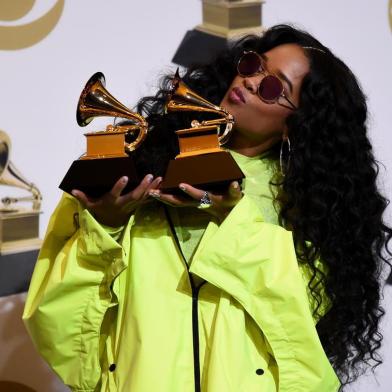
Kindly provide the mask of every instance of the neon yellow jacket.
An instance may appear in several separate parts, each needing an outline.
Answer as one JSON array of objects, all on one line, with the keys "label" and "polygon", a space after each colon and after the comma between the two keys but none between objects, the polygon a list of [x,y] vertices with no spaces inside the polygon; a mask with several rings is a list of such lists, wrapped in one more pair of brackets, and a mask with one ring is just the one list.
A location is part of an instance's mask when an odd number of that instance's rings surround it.
[{"label": "neon yellow jacket", "polygon": [[[317,334],[307,293],[307,273],[298,266],[291,233],[276,225],[264,222],[261,213],[250,196],[245,195],[220,226],[210,221],[189,267],[185,263],[175,242],[162,205],[155,202],[145,206],[133,214],[117,242],[73,197],[65,195],[52,216],[30,287],[23,318],[37,348],[54,370],[73,391],[148,392],[276,392],[330,392],[339,390],[339,382],[323,350]],[[194,275],[207,281],[199,288],[190,279]]]}]

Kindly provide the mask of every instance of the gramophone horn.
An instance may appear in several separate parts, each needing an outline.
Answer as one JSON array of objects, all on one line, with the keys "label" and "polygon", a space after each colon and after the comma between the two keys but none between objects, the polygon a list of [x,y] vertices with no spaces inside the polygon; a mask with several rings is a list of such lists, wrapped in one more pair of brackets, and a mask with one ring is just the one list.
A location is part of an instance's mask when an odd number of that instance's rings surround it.
[{"label": "gramophone horn", "polygon": [[217,119],[203,121],[200,123],[196,121],[192,121],[192,127],[226,124],[225,130],[220,134],[218,136],[220,145],[226,144],[230,136],[234,122],[233,116],[223,108],[213,104],[199,95],[188,87],[180,78],[177,70],[176,74],[172,81],[172,89],[165,107],[166,111],[190,111],[214,113],[221,117]]},{"label": "gramophone horn", "polygon": [[105,87],[105,77],[101,72],[97,72],[89,79],[81,94],[77,107],[77,123],[81,126],[87,126],[95,117],[102,116],[119,117],[131,120],[132,125],[119,125],[115,126],[109,125],[106,130],[114,133],[117,130],[126,130],[132,134],[136,134],[136,138],[132,143],[126,144],[125,149],[131,151],[137,148],[145,138],[148,130],[148,125],[143,116],[131,111],[110,94]]},{"label": "gramophone horn", "polygon": [[[23,177],[21,173],[20,173],[9,159],[10,152],[11,148],[11,144],[10,139],[6,133],[0,130],[0,184],[21,188],[26,190],[32,193],[33,197],[33,210],[39,210],[42,198],[41,194],[36,186]],[[2,200],[4,204],[9,204],[11,199],[6,197]]]}]

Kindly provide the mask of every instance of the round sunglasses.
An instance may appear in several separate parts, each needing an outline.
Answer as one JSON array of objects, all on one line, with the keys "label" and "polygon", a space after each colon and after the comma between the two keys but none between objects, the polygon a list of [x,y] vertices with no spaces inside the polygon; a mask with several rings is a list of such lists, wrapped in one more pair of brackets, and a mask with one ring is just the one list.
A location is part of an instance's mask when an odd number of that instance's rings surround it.
[{"label": "round sunglasses", "polygon": [[265,102],[269,104],[277,103],[280,97],[284,98],[291,106],[281,105],[287,108],[294,110],[298,109],[285,94],[283,85],[280,79],[276,76],[267,72],[262,57],[257,53],[253,51],[246,51],[240,58],[237,65],[237,71],[240,76],[245,77],[249,77],[261,73],[265,74],[258,87],[258,96]]}]

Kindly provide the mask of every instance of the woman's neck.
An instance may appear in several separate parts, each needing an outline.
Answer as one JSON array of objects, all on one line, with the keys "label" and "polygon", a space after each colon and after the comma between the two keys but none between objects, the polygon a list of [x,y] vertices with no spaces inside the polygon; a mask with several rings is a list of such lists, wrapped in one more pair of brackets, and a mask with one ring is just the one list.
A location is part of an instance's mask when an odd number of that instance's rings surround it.
[{"label": "woman's neck", "polygon": [[243,139],[238,137],[237,138],[235,134],[231,136],[231,137],[226,146],[228,148],[242,155],[249,157],[254,157],[260,155],[266,151],[272,148],[281,138],[278,139],[274,138],[272,139],[270,138],[264,141],[256,141]]}]

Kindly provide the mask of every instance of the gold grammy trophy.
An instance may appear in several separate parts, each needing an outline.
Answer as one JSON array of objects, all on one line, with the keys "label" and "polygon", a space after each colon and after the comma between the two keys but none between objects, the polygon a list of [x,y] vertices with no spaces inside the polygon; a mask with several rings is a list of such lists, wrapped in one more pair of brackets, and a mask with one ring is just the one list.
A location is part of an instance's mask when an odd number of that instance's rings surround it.
[{"label": "gold grammy trophy", "polygon": [[[191,128],[175,131],[178,137],[180,153],[174,159],[170,161],[161,185],[161,189],[167,192],[178,192],[178,184],[183,182],[204,190],[213,190],[224,189],[233,181],[241,181],[245,176],[230,154],[221,147],[228,141],[234,124],[234,117],[223,108],[213,104],[192,91],[180,78],[177,72],[172,81],[172,91],[166,106],[166,111],[190,111],[217,114],[219,118],[200,122],[195,120],[191,121]],[[223,132],[219,131],[221,126],[225,126]]]},{"label": "gold grammy trophy", "polygon": [[[9,159],[11,147],[11,140],[5,132],[0,131],[0,185],[4,185],[24,189],[31,193],[31,196],[19,197],[6,197],[2,198],[2,205],[0,208],[0,254],[16,253],[28,251],[39,248],[41,244],[39,237],[39,217],[42,198],[41,194],[37,187],[24,178]],[[16,203],[32,201],[32,208],[15,207]]]},{"label": "gold grammy trophy", "polygon": [[127,119],[130,125],[108,125],[104,131],[90,132],[85,134],[87,141],[87,152],[78,160],[74,161],[59,187],[70,194],[73,189],[81,190],[91,197],[98,197],[109,191],[120,177],[128,175],[129,181],[123,192],[128,192],[137,186],[141,179],[136,170],[132,156],[132,152],[141,145],[147,135],[148,125],[144,118],[140,115],[131,111],[110,94],[105,87],[105,76],[98,71],[88,81],[80,96],[77,108],[77,121],[80,126],[86,126],[97,116],[109,116]]}]

